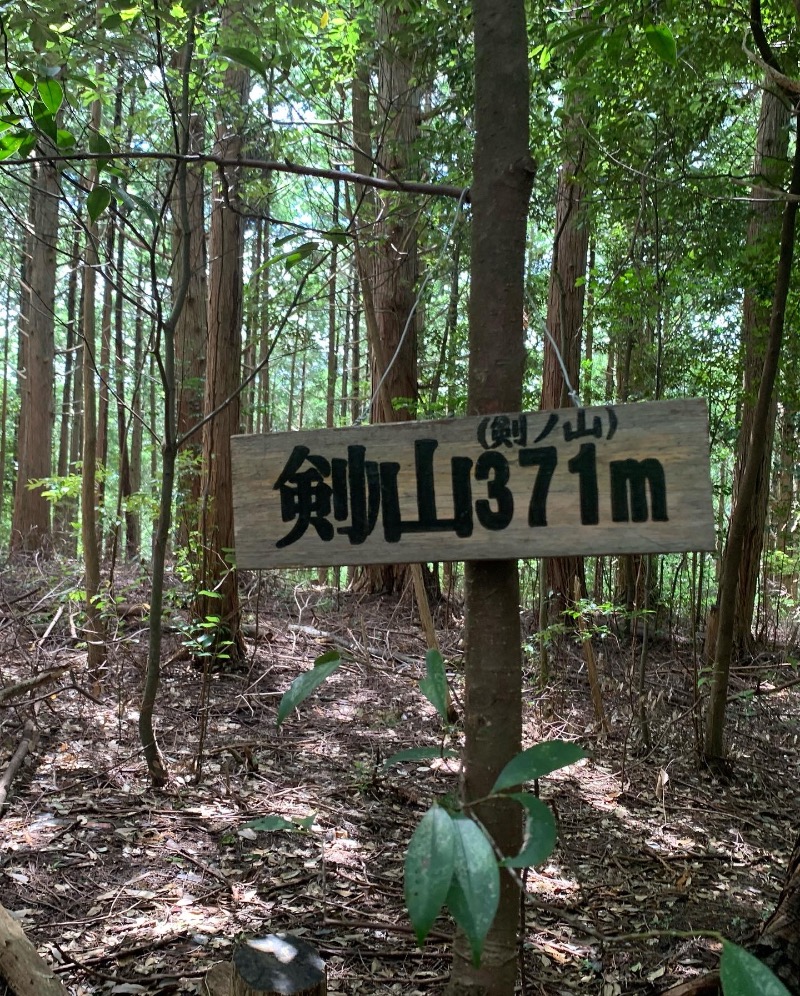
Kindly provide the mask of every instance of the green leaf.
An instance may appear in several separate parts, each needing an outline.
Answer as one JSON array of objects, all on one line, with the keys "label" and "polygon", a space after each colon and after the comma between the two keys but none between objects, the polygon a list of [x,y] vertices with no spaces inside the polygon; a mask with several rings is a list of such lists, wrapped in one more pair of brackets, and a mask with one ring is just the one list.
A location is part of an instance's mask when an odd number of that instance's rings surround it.
[{"label": "green leaf", "polygon": [[344,230],[330,230],[325,232],[320,233],[320,237],[337,245],[345,246],[349,243],[350,239],[349,235]]},{"label": "green leaf", "polygon": [[0,138],[0,161],[7,159],[15,155],[18,151],[22,143],[22,136],[17,134],[9,136],[5,135]]},{"label": "green leaf", "polygon": [[420,690],[438,712],[444,723],[448,722],[447,707],[447,682],[443,659],[439,651],[435,649],[429,649],[426,655],[426,677],[420,681]]},{"label": "green leaf", "polygon": [[94,154],[110,155],[112,151],[110,144],[104,135],[98,132],[93,131],[89,133],[89,141],[88,139],[89,150]]},{"label": "green leaf", "polygon": [[421,820],[410,841],[405,860],[404,887],[406,907],[419,944],[423,943],[441,909],[451,887],[454,868],[455,831],[454,822],[448,813],[438,805],[433,805]]},{"label": "green leaf", "polygon": [[258,55],[247,49],[240,47],[226,47],[219,50],[220,55],[249,69],[257,73],[266,80],[267,78],[267,67]]},{"label": "green leaf", "polygon": [[86,205],[89,216],[92,223],[96,222],[109,205],[112,198],[112,192],[110,188],[104,184],[100,184],[93,188],[88,195]]},{"label": "green leaf", "polygon": [[495,793],[544,776],[555,770],[572,764],[586,756],[585,752],[574,743],[555,740],[535,745],[512,758],[501,772],[492,790]]},{"label": "green leaf", "polygon": [[446,900],[450,912],[467,937],[471,948],[475,965],[479,965],[484,941],[498,909],[500,890],[500,878],[498,866],[491,843],[473,820],[463,816],[452,819],[455,834],[453,879]]},{"label": "green leaf", "polygon": [[557,833],[555,821],[552,811],[545,803],[528,793],[513,793],[508,796],[519,802],[526,811],[526,822],[523,848],[516,856],[506,858],[501,862],[504,866],[516,868],[523,867],[532,867],[540,864],[548,858],[554,849]]},{"label": "green leaf", "polygon": [[582,40],[575,48],[572,54],[572,58],[575,64],[579,64],[584,57],[600,40],[603,34],[603,29],[599,26],[592,30],[587,32]]},{"label": "green leaf", "polygon": [[13,79],[16,86],[19,91],[24,94],[28,94],[32,91],[35,84],[35,76],[30,70],[22,69],[14,74]]},{"label": "green leaf", "polygon": [[423,761],[441,758],[458,758],[458,752],[446,749],[445,750],[435,747],[422,747],[403,750],[392,755],[384,761],[380,768],[381,773],[394,765],[410,761]]},{"label": "green leaf", "polygon": [[70,131],[63,129],[58,129],[56,135],[56,143],[58,148],[62,150],[73,148],[75,145],[75,137]]},{"label": "green leaf", "polygon": [[647,41],[655,53],[665,62],[673,66],[677,64],[677,46],[673,35],[669,27],[663,24],[646,26],[644,30]]},{"label": "green leaf", "polygon": [[299,262],[315,251],[319,247],[319,243],[315,241],[311,241],[301,245],[301,246],[285,255],[285,269],[290,269]]},{"label": "green leaf", "polygon": [[314,822],[315,816],[313,813],[310,817],[286,819],[280,816],[269,816],[256,819],[243,824],[242,829],[247,828],[257,831],[263,831],[268,832],[281,830],[300,831],[310,829]]},{"label": "green leaf", "polygon": [[335,651],[329,651],[317,658],[312,669],[298,676],[293,682],[289,690],[285,693],[280,702],[275,725],[279,726],[294,709],[308,697],[332,674],[336,671],[342,662],[341,656]]},{"label": "green leaf", "polygon": [[32,117],[38,129],[54,142],[57,140],[57,124],[55,118],[41,101],[35,100],[32,106]]},{"label": "green leaf", "polygon": [[731,942],[724,941],[720,965],[720,974],[723,993],[727,996],[777,996],[791,996],[790,992],[784,984],[772,973],[770,969],[754,956]]},{"label": "green leaf", "polygon": [[63,102],[63,89],[55,79],[39,80],[37,87],[41,100],[51,115],[55,116],[58,112]]}]

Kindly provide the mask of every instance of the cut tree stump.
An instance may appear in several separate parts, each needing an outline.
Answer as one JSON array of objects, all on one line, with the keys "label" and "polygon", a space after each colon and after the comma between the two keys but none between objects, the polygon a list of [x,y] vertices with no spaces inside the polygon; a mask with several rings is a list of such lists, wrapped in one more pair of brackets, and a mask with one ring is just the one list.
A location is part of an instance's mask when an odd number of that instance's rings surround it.
[{"label": "cut tree stump", "polygon": [[0,985],[5,984],[10,996],[69,996],[66,988],[41,957],[18,923],[1,904],[0,907]]},{"label": "cut tree stump", "polygon": [[325,964],[315,949],[302,940],[284,932],[250,940],[237,947],[231,965],[215,965],[205,976],[205,986],[208,996],[327,996],[327,977]]}]

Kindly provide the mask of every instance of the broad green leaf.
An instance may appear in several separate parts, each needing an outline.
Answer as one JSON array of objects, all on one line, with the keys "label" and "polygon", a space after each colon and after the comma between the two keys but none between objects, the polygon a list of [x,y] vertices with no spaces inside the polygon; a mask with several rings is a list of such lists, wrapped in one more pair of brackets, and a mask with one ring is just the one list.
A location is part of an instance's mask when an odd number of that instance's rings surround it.
[{"label": "broad green leaf", "polygon": [[28,94],[32,91],[35,84],[35,76],[30,70],[22,69],[17,72],[13,75],[14,82],[18,90],[24,94]]},{"label": "broad green leaf", "polygon": [[133,199],[140,209],[142,209],[152,223],[156,226],[161,222],[157,211],[152,202],[138,195],[134,194]]},{"label": "broad green leaf", "polygon": [[55,143],[57,139],[57,124],[55,118],[41,101],[35,100],[32,106],[32,117],[38,129]]},{"label": "broad green leaf", "polygon": [[341,656],[335,651],[329,651],[316,659],[312,669],[300,675],[293,682],[289,690],[285,693],[280,702],[275,725],[279,726],[294,709],[308,697],[332,674],[336,671],[342,662]]},{"label": "broad green leaf", "polygon": [[55,116],[58,112],[63,102],[63,89],[55,79],[39,80],[37,87],[41,101],[45,106],[51,115]]},{"label": "broad green leaf", "polygon": [[63,129],[58,129],[56,135],[56,143],[58,148],[62,150],[73,148],[75,145],[75,137],[70,131]]},{"label": "broad green leaf", "polygon": [[102,214],[106,210],[112,199],[112,193],[110,188],[104,184],[100,184],[93,188],[88,195],[86,205],[90,220],[94,223]]},{"label": "broad green leaf", "polygon": [[408,749],[395,753],[385,760],[381,766],[380,770],[384,771],[397,764],[412,761],[423,761],[441,758],[458,758],[458,752],[446,749],[444,750],[434,747],[422,747]]},{"label": "broad green leaf", "polygon": [[283,817],[274,815],[256,819],[243,824],[242,829],[248,828],[257,831],[263,831],[268,832],[272,831],[285,830],[297,831],[310,829],[314,822],[315,816],[295,819],[287,819]]},{"label": "broad green leaf", "polygon": [[790,992],[784,984],[773,974],[769,968],[753,955],[733,943],[724,941],[720,965],[720,974],[724,996],[791,996]]},{"label": "broad green leaf", "polygon": [[31,131],[27,131],[21,136],[21,140],[17,150],[17,155],[21,158],[25,157],[35,148],[37,139],[35,132]]},{"label": "broad green leaf", "polygon": [[88,145],[91,152],[95,154],[111,154],[111,146],[105,136],[98,132],[92,131],[89,135]]},{"label": "broad green leaf", "polygon": [[519,802],[526,811],[526,821],[524,843],[520,852],[515,856],[505,858],[501,863],[508,867],[532,867],[540,864],[547,859],[552,852],[555,845],[557,832],[553,813],[547,805],[529,793],[513,793],[508,796]]},{"label": "broad green leaf", "polygon": [[259,56],[246,48],[238,47],[226,47],[219,50],[220,55],[249,69],[255,72],[267,80],[267,67]]},{"label": "broad green leaf", "polygon": [[290,234],[275,240],[273,244],[273,248],[279,248],[291,241],[297,237],[297,233],[294,232]]},{"label": "broad green leaf", "polygon": [[462,816],[452,819],[455,834],[453,879],[446,900],[450,912],[467,937],[471,948],[475,965],[479,965],[484,941],[496,914],[500,892],[500,878],[498,864],[491,844],[477,824],[471,819]]},{"label": "broad green leaf", "polygon": [[448,722],[447,707],[447,683],[443,659],[439,651],[435,649],[429,649],[426,655],[426,677],[420,681],[420,689],[423,694],[438,712],[444,723]]},{"label": "broad green leaf", "polygon": [[419,944],[423,943],[441,909],[451,887],[454,868],[454,854],[456,837],[454,822],[448,813],[438,805],[433,805],[421,820],[410,841],[405,861],[404,887],[406,907]]},{"label": "broad green leaf", "polygon": [[650,25],[644,28],[646,38],[653,51],[665,62],[674,66],[677,62],[677,49],[674,37],[669,27],[663,25]]},{"label": "broad green leaf", "polygon": [[0,103],[6,103],[10,99],[16,94],[16,90],[12,88],[8,87],[0,87]]},{"label": "broad green leaf", "polygon": [[285,268],[288,270],[315,251],[319,247],[319,243],[315,241],[311,241],[303,244],[294,250],[285,255]]},{"label": "broad green leaf", "polygon": [[574,63],[579,64],[584,57],[600,40],[604,32],[600,26],[591,31],[588,31],[582,40],[575,48],[572,54],[572,59]]},{"label": "broad green leaf", "polygon": [[347,245],[351,239],[346,232],[342,230],[330,230],[325,232],[320,232],[320,237],[337,245]]},{"label": "broad green leaf", "polygon": [[501,772],[492,790],[495,793],[544,776],[555,770],[572,764],[586,756],[585,752],[574,743],[555,740],[535,745],[512,758]]}]

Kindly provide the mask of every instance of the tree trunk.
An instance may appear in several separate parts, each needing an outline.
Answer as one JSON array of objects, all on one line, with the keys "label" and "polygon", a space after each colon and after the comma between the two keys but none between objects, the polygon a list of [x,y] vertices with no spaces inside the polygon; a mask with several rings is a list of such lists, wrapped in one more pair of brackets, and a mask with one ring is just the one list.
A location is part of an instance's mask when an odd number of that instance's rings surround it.
[{"label": "tree trunk", "polygon": [[[472,274],[469,303],[470,353],[468,413],[473,414],[519,411],[526,356],[523,329],[523,288],[527,211],[534,171],[528,148],[529,79],[525,8],[522,0],[473,0],[475,51],[475,142],[472,195]],[[522,705],[518,567],[516,561],[484,561],[465,564],[466,623],[464,793],[466,805],[488,794],[500,770],[521,748]],[[456,935],[449,996],[511,996],[515,990],[519,893],[517,879],[503,870],[499,910],[486,940],[481,965],[475,968],[465,937]],[[522,815],[516,803],[498,800],[474,806],[474,811],[503,854],[517,853],[522,839]]]},{"label": "tree trunk", "polygon": [[[96,222],[87,227],[83,274],[83,348],[82,352],[83,422],[81,513],[81,525],[85,576],[87,663],[88,671],[96,686],[101,683],[107,656],[105,630],[98,603],[100,588],[100,561],[96,513],[97,491],[96,487],[97,449],[95,344],[95,305],[96,275],[99,264],[97,245],[98,233]],[[92,126],[99,132],[101,120],[101,104],[96,100],[92,106]],[[97,182],[97,169],[93,167],[89,186],[93,189]]]},{"label": "tree trunk", "polygon": [[[386,195],[380,204],[375,235],[376,244],[365,264],[367,279],[362,275],[365,310],[372,310],[372,321],[368,320],[372,358],[373,403],[371,417],[373,422],[397,422],[415,419],[418,396],[417,359],[417,316],[414,311],[418,270],[417,249],[416,208],[407,195]],[[379,176],[403,179],[412,165],[418,129],[419,94],[413,80],[414,55],[401,41],[400,11],[394,0],[386,0],[379,13],[378,111],[380,137],[375,152]],[[409,576],[407,565],[382,564],[366,568],[363,576],[370,591],[401,592]],[[356,144],[363,148],[368,121],[367,114],[357,126],[354,107],[354,132],[359,135]]]},{"label": "tree trunk", "polygon": [[[790,111],[786,97],[770,88],[768,82],[763,88],[753,169],[756,182],[753,187],[750,220],[747,235],[747,250],[749,258],[756,260],[754,277],[744,296],[742,322],[743,366],[743,398],[733,486],[733,503],[738,503],[741,484],[751,447],[756,404],[769,326],[775,250],[780,230],[781,200],[777,196],[785,178]],[[761,554],[763,545],[769,495],[776,403],[773,395],[766,438],[756,444],[762,453],[755,484],[755,491],[745,529],[739,574],[733,638],[734,654],[753,651],[752,626]]]},{"label": "tree trunk", "polygon": [[[239,397],[243,287],[243,217],[236,208],[240,178],[238,168],[228,168],[216,176],[211,214],[209,295],[205,406],[206,414],[217,411],[203,428],[203,471],[201,529],[203,549],[202,589],[214,592],[216,597],[200,596],[197,608],[198,618],[219,617],[218,635],[227,645],[226,653],[235,659],[241,650],[241,624],[236,571],[231,568],[229,556],[234,547],[230,436],[239,433]],[[232,103],[220,117],[217,127],[216,154],[234,160],[241,153],[240,116],[248,94],[248,72],[232,65],[225,73],[225,93]],[[234,14],[227,8],[223,18],[229,28]]]},{"label": "tree trunk", "polygon": [[770,419],[773,408],[773,393],[779,367],[783,336],[786,305],[790,288],[794,255],[796,219],[800,189],[800,142],[796,141],[788,200],[784,201],[779,254],[767,341],[757,401],[753,415],[750,447],[740,480],[737,498],[732,510],[718,599],[718,634],[708,712],[706,718],[706,738],[704,753],[707,761],[713,763],[724,757],[725,720],[730,670],[734,649],[734,623],[739,575],[766,447],[774,426]]},{"label": "tree trunk", "polygon": [[42,495],[41,488],[29,489],[29,481],[49,477],[52,471],[52,438],[54,422],[54,319],[58,230],[59,184],[56,168],[46,162],[33,165],[29,212],[31,230],[27,239],[28,259],[26,268],[27,286],[22,289],[27,299],[25,307],[20,309],[20,328],[22,361],[20,411],[17,450],[18,468],[11,531],[11,554],[47,549],[51,541],[50,504]]},{"label": "tree trunk", "polygon": [[[585,149],[575,108],[576,97],[568,98],[567,114],[564,121],[565,159],[559,172],[556,200],[555,236],[548,293],[547,328],[561,355],[570,385],[577,391],[580,386],[581,338],[589,240],[589,225],[582,207],[584,191],[581,179],[585,156]],[[586,595],[584,559],[572,556],[545,559],[545,582],[549,595],[549,614],[551,622],[564,622],[563,611],[574,602],[574,578],[578,579],[582,598]],[[545,337],[541,409],[563,408],[571,404],[564,372],[552,342]]]},{"label": "tree trunk", "polygon": [[[186,186],[189,231],[183,234],[180,218],[181,207],[173,201],[173,215],[176,219],[174,239],[173,285],[180,285],[185,277],[182,272],[184,255],[181,244],[182,237],[189,240],[189,272],[185,302],[178,318],[175,341],[177,389],[177,431],[179,438],[200,421],[203,411],[208,325],[207,268],[204,208],[205,202],[203,166],[192,166],[187,169]],[[196,434],[182,445],[183,461],[179,477],[180,514],[178,521],[178,543],[186,546],[190,535],[197,527],[201,482],[199,465],[202,439]],[[204,130],[201,115],[187,113],[188,127],[184,140],[189,154],[202,149]]]}]

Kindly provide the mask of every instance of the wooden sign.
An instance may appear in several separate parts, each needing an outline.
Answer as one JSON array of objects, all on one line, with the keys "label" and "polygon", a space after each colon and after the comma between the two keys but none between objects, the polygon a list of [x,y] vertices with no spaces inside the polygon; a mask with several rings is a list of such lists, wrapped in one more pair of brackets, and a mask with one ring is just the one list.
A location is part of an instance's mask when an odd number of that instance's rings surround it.
[{"label": "wooden sign", "polygon": [[693,399],[336,429],[232,437],[236,562],[240,568],[262,568],[626,553],[648,553],[715,549],[715,536],[711,497],[707,410],[704,400]]}]

